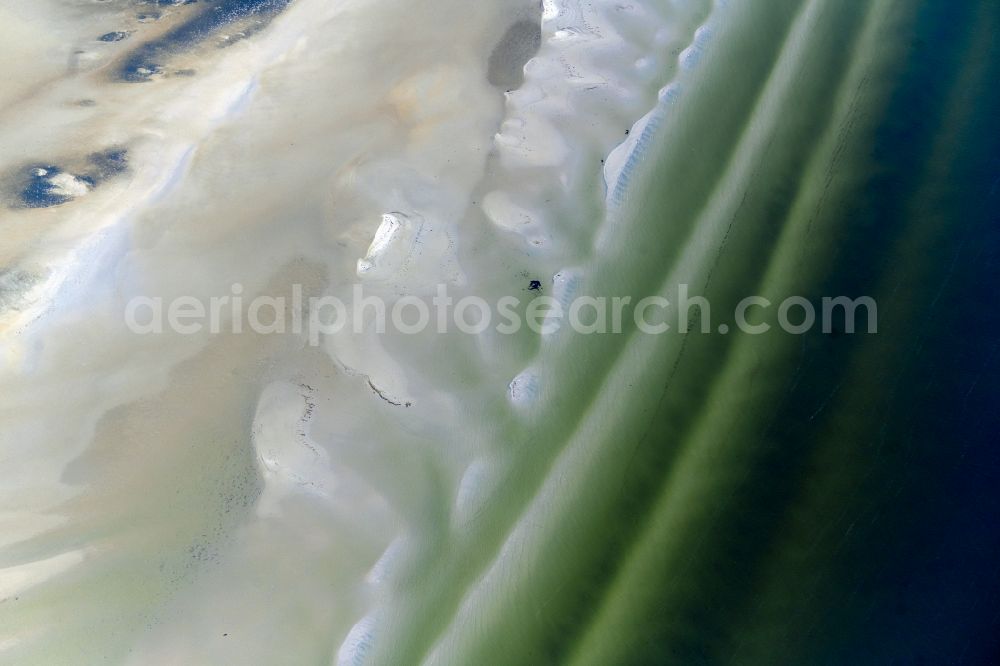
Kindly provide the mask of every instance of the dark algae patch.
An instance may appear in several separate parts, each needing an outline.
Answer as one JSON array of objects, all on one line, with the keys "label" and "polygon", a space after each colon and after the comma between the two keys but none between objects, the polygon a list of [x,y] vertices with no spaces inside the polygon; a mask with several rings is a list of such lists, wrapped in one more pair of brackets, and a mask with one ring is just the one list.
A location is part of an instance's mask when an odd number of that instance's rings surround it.
[{"label": "dark algae patch", "polygon": [[108,150],[90,155],[88,159],[93,168],[93,172],[89,175],[84,177],[92,179],[95,185],[102,181],[110,178],[122,173],[127,170],[128,164],[128,151],[123,148],[113,148]]},{"label": "dark algae patch", "polygon": [[[127,82],[144,82],[163,72],[165,63],[170,57],[199,45],[223,26],[242,21],[251,22],[251,28],[260,29],[290,4],[291,0],[221,0],[209,3],[194,16],[162,37],[139,46],[128,55],[118,72],[118,78]],[[157,4],[180,4],[169,2]]]},{"label": "dark algae patch", "polygon": [[98,39],[99,41],[109,43],[117,42],[125,40],[130,36],[130,32],[120,31],[114,31],[101,35]]},{"label": "dark algae patch", "polygon": [[63,173],[58,167],[51,165],[34,165],[27,169],[27,185],[22,188],[20,195],[20,203],[22,207],[33,208],[44,208],[59,205],[68,202],[73,198],[63,193],[53,181],[53,177]]},{"label": "dark algae patch", "polygon": [[18,169],[12,178],[12,185],[8,188],[14,192],[12,208],[44,208],[62,205],[99,186],[106,181],[127,171],[128,167],[128,151],[124,148],[117,147],[90,154],[83,159],[71,160],[69,166],[61,166],[49,163],[33,163]]}]

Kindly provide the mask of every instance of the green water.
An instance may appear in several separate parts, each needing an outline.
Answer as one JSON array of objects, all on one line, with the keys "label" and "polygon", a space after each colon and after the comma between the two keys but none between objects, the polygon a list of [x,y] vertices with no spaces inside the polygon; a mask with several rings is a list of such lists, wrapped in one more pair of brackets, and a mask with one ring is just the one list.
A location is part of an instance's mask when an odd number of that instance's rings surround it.
[{"label": "green water", "polygon": [[[997,263],[998,49],[999,6],[990,3],[777,1],[736,6],[659,135],[660,158],[646,165],[647,182],[632,192],[617,235],[590,287],[601,294],[655,294],[687,282],[709,298],[714,311],[730,312],[748,294],[762,294],[776,303],[789,296],[872,296],[878,303],[878,334],[830,334],[684,335],[577,340],[564,350],[551,373],[575,389],[551,400],[546,419],[519,436],[537,447],[508,479],[507,504],[495,510],[465,560],[448,562],[413,609],[436,609],[385,653],[408,662],[448,623],[435,654],[441,663],[711,664],[986,663],[996,646],[997,470]],[[507,541],[479,580],[471,574],[501,537]]]}]

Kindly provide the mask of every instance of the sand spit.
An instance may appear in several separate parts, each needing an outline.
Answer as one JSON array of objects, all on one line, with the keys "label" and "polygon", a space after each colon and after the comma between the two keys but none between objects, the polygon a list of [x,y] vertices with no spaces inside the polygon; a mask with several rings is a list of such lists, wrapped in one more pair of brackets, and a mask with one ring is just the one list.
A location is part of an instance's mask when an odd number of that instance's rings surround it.
[{"label": "sand spit", "polygon": [[[132,663],[194,661],[298,663],[441,654],[453,648],[448,628],[462,589],[488,568],[493,545],[480,537],[482,515],[506,530],[515,517],[493,514],[510,474],[529,462],[518,439],[552,402],[553,365],[562,343],[525,333],[503,341],[490,336],[333,334],[311,348],[302,336],[133,334],[122,320],[126,302],[136,296],[211,298],[239,286],[243,295],[348,296],[355,283],[388,300],[433,293],[438,284],[491,299],[532,288],[567,299],[600,259],[600,235],[617,233],[613,211],[627,199],[629,175],[639,168],[679,76],[693,67],[720,9],[708,1],[630,4],[560,0],[505,2],[326,0],[179,3],[20,1],[0,9],[5,55],[26,59],[25,72],[0,96],[0,243],[1,448],[5,455],[0,590],[17,595],[17,612],[0,624],[3,657],[25,664],[105,658]],[[406,582],[452,557],[464,562],[440,598]],[[419,601],[434,612],[412,615],[406,609]],[[55,627],[45,622],[54,607],[64,619]]]}]

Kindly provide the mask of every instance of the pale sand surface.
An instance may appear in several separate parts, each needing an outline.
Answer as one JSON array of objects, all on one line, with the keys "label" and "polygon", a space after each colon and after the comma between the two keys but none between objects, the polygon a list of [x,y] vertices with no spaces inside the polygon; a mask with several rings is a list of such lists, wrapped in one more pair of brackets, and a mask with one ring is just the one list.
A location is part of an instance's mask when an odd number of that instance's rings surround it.
[{"label": "pale sand surface", "polygon": [[[0,196],[3,335],[0,416],[4,465],[0,496],[0,596],[19,600],[0,630],[0,646],[20,664],[109,657],[134,663],[310,663],[352,660],[367,648],[375,616],[392,610],[394,585],[475,514],[513,455],[495,429],[520,418],[507,388],[539,352],[532,335],[488,341],[464,336],[333,336],[314,349],[300,335],[138,336],[127,330],[121,316],[129,297],[224,296],[237,281],[247,294],[288,295],[294,283],[311,295],[344,295],[359,278],[374,295],[430,294],[437,283],[489,297],[524,292],[529,274],[549,283],[560,270],[593,262],[607,195],[622,171],[611,155],[678,72],[710,10],[708,1],[640,4],[359,0],[298,0],[258,20],[252,13],[172,47],[168,40],[212,7],[61,0],[17,0],[0,7],[0,61],[17,63],[0,92]],[[420,227],[420,249],[391,245],[369,258],[376,269],[359,276],[356,269],[387,212]],[[144,57],[160,66],[134,74]]]}]

